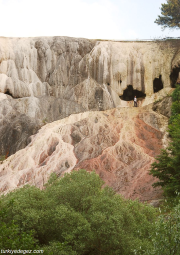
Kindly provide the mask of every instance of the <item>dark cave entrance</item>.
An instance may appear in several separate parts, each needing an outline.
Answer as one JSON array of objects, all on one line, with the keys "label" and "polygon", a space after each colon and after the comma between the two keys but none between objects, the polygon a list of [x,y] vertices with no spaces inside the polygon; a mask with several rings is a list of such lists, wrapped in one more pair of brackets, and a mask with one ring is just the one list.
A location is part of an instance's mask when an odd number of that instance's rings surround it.
[{"label": "dark cave entrance", "polygon": [[177,67],[173,68],[173,69],[170,76],[171,87],[174,88],[175,88],[176,83],[178,83],[179,85],[180,81],[179,77],[180,67]]},{"label": "dark cave entrance", "polygon": [[4,93],[5,94],[9,95],[9,96],[13,97],[13,96],[9,90],[8,88]]},{"label": "dark cave entrance", "polygon": [[120,99],[127,101],[131,101],[133,100],[135,96],[140,99],[144,99],[146,96],[146,94],[141,91],[135,90],[134,90],[132,85],[128,85],[127,88],[128,89],[125,89],[122,96],[120,96]]},{"label": "dark cave entrance", "polygon": [[159,78],[155,78],[153,82],[153,87],[154,93],[155,93],[161,90],[162,88],[163,90],[163,86],[162,77],[163,76],[159,75]]}]

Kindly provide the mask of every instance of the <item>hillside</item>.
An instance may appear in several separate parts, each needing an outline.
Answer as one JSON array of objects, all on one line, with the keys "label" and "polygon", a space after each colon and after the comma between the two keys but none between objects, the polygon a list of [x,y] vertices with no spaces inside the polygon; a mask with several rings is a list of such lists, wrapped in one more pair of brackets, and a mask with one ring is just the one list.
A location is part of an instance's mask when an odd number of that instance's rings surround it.
[{"label": "hillside", "polygon": [[[171,101],[168,95],[174,87],[179,78],[180,64],[180,40],[174,40],[147,42],[124,42],[106,41],[64,37],[14,38],[6,38],[0,37],[0,156],[8,158],[0,166],[0,192],[7,192],[28,183],[42,188],[52,172],[56,172],[59,176],[74,169],[84,168],[90,171],[95,170],[108,185],[127,198],[138,198],[142,201],[150,201],[158,199],[161,195],[161,191],[152,189],[153,177],[147,174],[151,164],[162,148],[168,144],[166,131],[170,110]],[[138,101],[138,108],[133,108],[133,98],[136,94]]]},{"label": "hillside", "polygon": [[127,198],[138,198],[142,201],[149,201],[158,199],[161,195],[161,190],[152,188],[154,178],[147,173],[155,156],[159,155],[161,147],[166,146],[167,140],[166,128],[168,123],[168,117],[155,112],[149,107],[127,107],[125,108],[113,109],[105,111],[86,112],[72,115],[64,119],[50,123],[42,127],[37,134],[30,137],[30,142],[24,149],[20,150],[13,155],[7,158],[0,166],[0,182],[1,192],[5,192],[24,185],[29,184],[42,188],[47,181],[51,173],[54,172],[60,176],[75,169],[86,169],[89,171],[95,170],[105,182],[117,192],[123,195]]}]

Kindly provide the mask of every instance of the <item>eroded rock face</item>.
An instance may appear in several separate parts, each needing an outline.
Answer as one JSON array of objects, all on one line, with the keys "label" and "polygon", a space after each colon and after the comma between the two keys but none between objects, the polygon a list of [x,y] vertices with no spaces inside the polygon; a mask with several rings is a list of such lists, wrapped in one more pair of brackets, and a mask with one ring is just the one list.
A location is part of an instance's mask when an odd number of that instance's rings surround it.
[{"label": "eroded rock face", "polygon": [[38,98],[34,97],[28,97],[16,99],[2,93],[0,93],[0,155],[5,155],[6,157],[13,154],[20,149],[24,148],[29,142],[29,137],[34,134],[44,125],[49,122],[52,122],[58,119],[64,118],[68,116],[73,113],[83,112],[86,110],[75,102],[65,99],[55,98],[51,96],[43,96]]},{"label": "eroded rock face", "polygon": [[[101,88],[104,94],[111,96],[115,104],[120,104],[115,95],[121,96],[128,85],[132,85],[134,89],[144,92],[148,96],[157,91],[158,81],[163,84],[164,88],[171,87],[175,83],[179,76],[180,60],[180,40],[174,40],[147,42],[124,42],[102,41],[91,40],[78,38],[58,37],[20,38],[4,38],[0,37],[0,92],[4,93],[8,93],[15,98],[34,96],[52,95],[64,98],[67,94],[73,96],[76,90],[77,92],[81,86],[91,87],[91,83],[83,81],[91,79],[95,81],[98,91]],[[77,101],[76,96],[73,100]],[[91,110],[91,106],[87,109]]]},{"label": "eroded rock face", "polygon": [[151,164],[154,160],[154,157],[158,155],[163,145],[163,140],[166,134],[165,130],[167,126],[168,118],[149,109],[142,108],[123,108],[104,111],[88,112],[72,115],[68,117],[43,126],[36,135],[32,136],[30,142],[26,147],[6,159],[0,166],[0,190],[5,193],[11,190],[26,184],[35,185],[40,188],[46,183],[51,173],[54,172],[61,176],[66,172],[83,168],[89,171],[95,170],[106,183],[112,187],[117,192],[123,195],[124,197],[133,199],[138,198],[142,201],[149,201],[158,199],[161,195],[161,189],[152,189],[152,185],[154,178],[147,173]]},{"label": "eroded rock face", "polygon": [[[127,103],[119,98],[128,87],[129,85],[133,87],[134,91],[140,91],[146,95],[146,99],[140,102],[140,105],[145,105],[154,101],[153,93],[164,87],[164,91],[170,89],[174,84],[178,78],[180,62],[180,41],[176,40],[160,42],[120,42],[91,40],[79,38],[57,37],[21,38],[6,38],[0,37],[0,90],[1,112],[0,119],[1,125],[0,129],[1,145],[0,153],[6,154],[10,155],[27,144],[27,137],[37,131],[43,124],[57,120],[68,116],[71,114],[92,110],[94,111],[98,110],[102,111],[116,107],[129,106]],[[19,133],[6,143],[7,135],[5,132],[7,129],[11,137],[14,132],[15,126],[20,126]],[[16,117],[14,122],[11,115],[6,113],[10,111]],[[5,93],[8,97],[2,97]],[[21,136],[24,137],[22,142]],[[15,149],[8,149],[12,147]]]},{"label": "eroded rock face", "polygon": [[169,118],[170,118],[171,114],[172,98],[173,97],[168,97],[164,98],[164,99],[154,103],[152,109],[157,112]]}]

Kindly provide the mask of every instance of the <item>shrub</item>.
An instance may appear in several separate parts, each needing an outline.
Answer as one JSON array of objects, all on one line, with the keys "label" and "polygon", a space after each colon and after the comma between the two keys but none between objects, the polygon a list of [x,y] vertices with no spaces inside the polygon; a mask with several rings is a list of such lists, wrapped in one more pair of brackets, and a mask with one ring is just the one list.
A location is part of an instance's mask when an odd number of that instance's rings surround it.
[{"label": "shrub", "polygon": [[95,172],[89,173],[83,169],[79,171],[74,171],[70,174],[66,174],[63,178],[58,179],[53,176],[47,185],[45,190],[42,191],[35,187],[26,186],[11,193],[1,198],[2,204],[2,208],[6,208],[7,212],[4,223],[15,220],[19,227],[26,233],[33,230],[38,241],[41,247],[45,247],[46,255],[52,247],[52,254],[89,254],[120,254],[129,255],[134,254],[134,250],[138,251],[140,255],[143,250],[151,247],[151,242],[150,238],[156,213],[154,208],[150,206],[141,204],[137,201],[125,200],[121,196],[116,194],[111,188],[103,187],[104,183]]}]

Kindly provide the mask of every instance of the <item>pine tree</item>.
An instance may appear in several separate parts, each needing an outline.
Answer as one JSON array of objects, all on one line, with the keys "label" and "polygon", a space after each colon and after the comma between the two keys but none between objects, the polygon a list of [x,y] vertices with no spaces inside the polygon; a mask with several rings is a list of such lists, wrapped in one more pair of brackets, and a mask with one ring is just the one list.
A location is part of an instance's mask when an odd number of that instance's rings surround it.
[{"label": "pine tree", "polygon": [[164,29],[168,27],[169,28],[173,29],[174,28],[180,28],[180,0],[167,0],[167,3],[161,5],[161,15],[158,16],[158,19],[155,20],[155,23],[162,26]]}]

